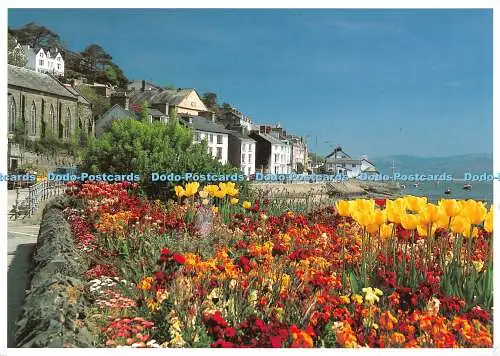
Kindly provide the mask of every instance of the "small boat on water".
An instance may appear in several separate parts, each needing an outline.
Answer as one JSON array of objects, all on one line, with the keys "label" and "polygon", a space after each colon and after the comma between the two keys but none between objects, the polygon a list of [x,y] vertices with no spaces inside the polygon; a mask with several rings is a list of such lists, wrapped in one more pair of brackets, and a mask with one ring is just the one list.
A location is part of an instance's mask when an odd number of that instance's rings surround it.
[{"label": "small boat on water", "polygon": [[471,184],[464,184],[463,189],[466,190],[471,190],[472,186]]},{"label": "small boat on water", "polygon": [[451,194],[451,189],[450,188],[446,189],[447,190],[443,193],[448,195]]},{"label": "small boat on water", "polygon": [[419,187],[419,183],[414,183],[414,187]]}]

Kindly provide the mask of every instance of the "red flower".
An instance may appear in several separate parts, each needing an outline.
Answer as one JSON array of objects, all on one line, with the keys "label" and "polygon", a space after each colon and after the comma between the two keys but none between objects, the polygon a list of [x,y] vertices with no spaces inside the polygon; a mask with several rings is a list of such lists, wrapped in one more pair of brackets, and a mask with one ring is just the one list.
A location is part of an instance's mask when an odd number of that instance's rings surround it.
[{"label": "red flower", "polygon": [[282,344],[282,341],[280,337],[278,336],[271,336],[270,339],[271,346],[274,348],[281,348]]},{"label": "red flower", "polygon": [[172,257],[173,257],[174,261],[178,263],[179,264],[184,264],[185,262],[185,258],[184,256],[180,254],[174,253]]},{"label": "red flower", "polygon": [[375,199],[375,203],[376,205],[381,207],[385,206],[386,202],[386,199]]},{"label": "red flower", "polygon": [[234,328],[230,327],[229,327],[225,329],[224,334],[226,337],[231,338],[235,336],[236,334],[236,332]]}]

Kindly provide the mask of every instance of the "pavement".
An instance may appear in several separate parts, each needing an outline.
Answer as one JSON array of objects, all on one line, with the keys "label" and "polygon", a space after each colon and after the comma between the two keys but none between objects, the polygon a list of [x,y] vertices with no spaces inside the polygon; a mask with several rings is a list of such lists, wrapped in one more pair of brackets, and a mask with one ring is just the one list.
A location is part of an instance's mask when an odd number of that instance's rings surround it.
[{"label": "pavement", "polygon": [[[35,219],[15,220],[8,219],[7,224],[7,259],[8,263],[7,282],[8,286],[7,291],[7,302],[8,306],[7,325],[8,336],[7,343],[7,347],[15,347],[15,340],[14,336],[16,327],[15,323],[21,312],[26,290],[29,286],[30,280],[30,271],[32,259],[32,255],[35,249],[39,228]],[[8,207],[9,211],[14,204],[16,199],[16,191],[8,191]],[[20,198],[27,193],[20,191]]]}]

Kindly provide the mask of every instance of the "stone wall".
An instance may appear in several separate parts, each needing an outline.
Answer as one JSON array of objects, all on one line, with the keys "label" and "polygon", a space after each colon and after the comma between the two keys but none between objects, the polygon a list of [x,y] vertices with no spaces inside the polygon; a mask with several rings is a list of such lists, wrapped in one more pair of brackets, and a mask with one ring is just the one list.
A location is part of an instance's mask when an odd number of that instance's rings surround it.
[{"label": "stone wall", "polygon": [[[91,109],[88,105],[78,102],[77,98],[65,97],[48,94],[43,94],[33,90],[8,86],[8,114],[10,120],[11,114],[11,104],[13,103],[15,107],[16,125],[23,121],[26,123],[26,131],[31,138],[38,139],[50,133],[54,136],[63,140],[68,140],[77,128],[81,128],[83,132],[93,134],[93,126]],[[36,121],[35,134],[31,135],[29,126],[32,106],[34,103],[36,111]]]},{"label": "stone wall", "polygon": [[16,341],[17,347],[95,347],[93,336],[83,325],[80,319],[85,318],[83,313],[85,302],[82,292],[86,283],[81,279],[88,266],[83,254],[75,248],[69,225],[63,215],[62,211],[70,202],[70,198],[64,197],[58,197],[47,204],[44,210],[37,242],[36,251],[33,258],[32,278],[30,288],[27,292],[22,314],[17,323]]},{"label": "stone wall", "polygon": [[68,154],[58,153],[51,155],[40,154],[23,149],[22,144],[15,143],[11,143],[10,152],[10,162],[9,167],[12,167],[13,160],[17,160],[17,166],[28,164],[45,169],[48,172],[53,171],[59,166],[72,166],[78,164],[78,160],[73,156]]}]

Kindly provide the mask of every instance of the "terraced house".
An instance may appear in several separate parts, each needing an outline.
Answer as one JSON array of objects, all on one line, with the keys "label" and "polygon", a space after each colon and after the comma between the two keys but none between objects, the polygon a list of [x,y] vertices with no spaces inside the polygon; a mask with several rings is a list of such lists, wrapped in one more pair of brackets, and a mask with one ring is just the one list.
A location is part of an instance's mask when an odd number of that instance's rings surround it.
[{"label": "terraced house", "polygon": [[65,86],[51,75],[34,71],[24,68],[8,65],[8,132],[13,135],[18,127],[22,127],[23,122],[26,137],[31,140],[35,140],[51,135],[63,141],[67,141],[78,132],[88,135],[94,135],[94,127],[90,103],[73,88]]}]

